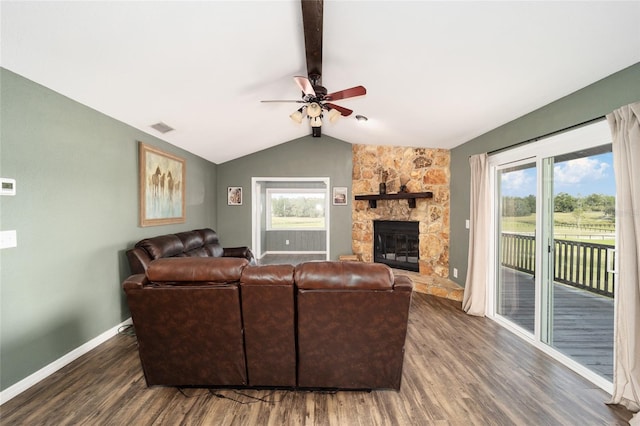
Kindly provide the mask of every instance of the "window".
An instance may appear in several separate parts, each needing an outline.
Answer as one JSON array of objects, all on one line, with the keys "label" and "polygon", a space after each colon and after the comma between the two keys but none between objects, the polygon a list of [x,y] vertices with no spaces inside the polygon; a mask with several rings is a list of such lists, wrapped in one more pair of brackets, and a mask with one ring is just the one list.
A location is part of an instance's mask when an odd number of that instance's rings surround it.
[{"label": "window", "polygon": [[266,190],[267,198],[267,230],[326,230],[325,212],[326,204],[326,190],[322,188],[315,189],[311,188],[300,189],[284,188],[270,188]]}]

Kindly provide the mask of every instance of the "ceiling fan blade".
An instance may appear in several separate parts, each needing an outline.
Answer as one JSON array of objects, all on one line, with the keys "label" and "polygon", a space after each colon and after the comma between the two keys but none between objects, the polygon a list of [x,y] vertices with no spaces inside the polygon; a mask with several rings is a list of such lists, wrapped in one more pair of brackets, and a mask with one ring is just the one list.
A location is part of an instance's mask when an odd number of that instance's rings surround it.
[{"label": "ceiling fan blade", "polygon": [[300,76],[296,76],[295,75],[294,80],[296,83],[300,88],[305,95],[310,95],[315,97],[316,95],[315,91],[313,87],[308,78]]},{"label": "ceiling fan blade", "polygon": [[262,100],[259,102],[266,103],[276,103],[280,102],[291,103],[306,103],[305,101],[301,100]]},{"label": "ceiling fan blade", "polygon": [[357,86],[351,88],[331,93],[326,95],[324,99],[333,101],[343,99],[364,95],[366,94],[366,88],[362,86]]},{"label": "ceiling fan blade", "polygon": [[353,111],[347,108],[345,108],[335,104],[326,102],[325,105],[329,106],[330,108],[335,109],[341,113],[341,115],[346,117],[347,116],[351,115],[353,112]]},{"label": "ceiling fan blade", "polygon": [[301,0],[305,45],[307,68],[307,73],[309,76],[314,75],[318,75],[318,81],[314,82],[318,85],[321,85],[320,77],[322,74],[322,58],[323,36],[323,0]]}]

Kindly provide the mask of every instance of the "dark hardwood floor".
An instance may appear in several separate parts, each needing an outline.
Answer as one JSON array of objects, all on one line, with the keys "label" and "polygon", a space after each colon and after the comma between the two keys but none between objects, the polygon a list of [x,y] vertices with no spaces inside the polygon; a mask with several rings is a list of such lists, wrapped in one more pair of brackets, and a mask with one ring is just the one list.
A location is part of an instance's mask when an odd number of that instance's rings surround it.
[{"label": "dark hardwood floor", "polygon": [[122,334],[113,338],[0,407],[0,424],[6,425],[368,425],[624,425],[632,416],[624,407],[606,405],[609,395],[489,319],[468,316],[461,311],[460,303],[415,292],[411,308],[401,391],[345,392],[334,393],[280,390],[238,390],[180,389],[164,387],[147,388],[142,373],[134,336]]}]

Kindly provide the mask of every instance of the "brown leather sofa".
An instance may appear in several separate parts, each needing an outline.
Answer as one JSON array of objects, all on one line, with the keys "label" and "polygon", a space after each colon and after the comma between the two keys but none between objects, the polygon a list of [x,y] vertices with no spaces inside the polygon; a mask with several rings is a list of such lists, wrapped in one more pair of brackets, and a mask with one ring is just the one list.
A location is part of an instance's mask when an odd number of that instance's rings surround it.
[{"label": "brown leather sofa", "polygon": [[150,263],[145,274],[132,275],[123,283],[138,340],[140,358],[148,385],[223,387],[260,387],[330,389],[400,389],[409,308],[414,284],[405,276],[395,277],[387,265],[353,262],[310,262],[297,265],[273,265],[253,266],[244,258],[193,258],[162,258]]},{"label": "brown leather sofa", "polygon": [[132,274],[139,274],[145,272],[150,262],[157,259],[171,257],[235,257],[247,259],[250,264],[256,264],[254,256],[248,247],[223,248],[220,243],[216,232],[209,228],[165,235],[144,239],[136,243],[134,247],[126,252]]},{"label": "brown leather sofa", "polygon": [[392,271],[386,265],[351,262],[309,262],[296,267],[294,279],[296,284],[298,363],[298,386],[312,388],[331,388],[364,389],[385,388],[400,389],[405,339],[413,284],[407,276],[394,277]]}]

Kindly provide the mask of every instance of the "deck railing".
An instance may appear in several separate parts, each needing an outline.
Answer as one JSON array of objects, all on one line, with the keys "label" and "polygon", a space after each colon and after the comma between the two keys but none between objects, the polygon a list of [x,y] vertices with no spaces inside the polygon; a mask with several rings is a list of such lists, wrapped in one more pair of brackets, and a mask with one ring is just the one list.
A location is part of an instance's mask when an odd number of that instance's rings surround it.
[{"label": "deck railing", "polygon": [[[554,280],[571,286],[609,297],[614,297],[614,273],[609,270],[609,266],[614,264],[614,253],[611,245],[606,245],[566,240],[554,239]],[[527,235],[510,233],[503,233],[501,244],[501,265],[507,267],[535,275],[535,237]]]}]

